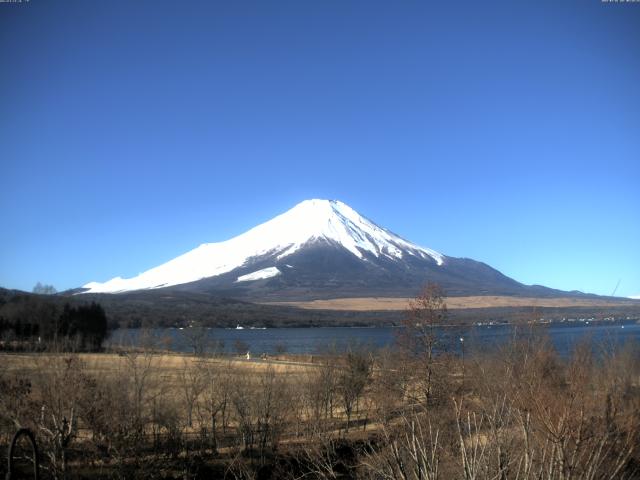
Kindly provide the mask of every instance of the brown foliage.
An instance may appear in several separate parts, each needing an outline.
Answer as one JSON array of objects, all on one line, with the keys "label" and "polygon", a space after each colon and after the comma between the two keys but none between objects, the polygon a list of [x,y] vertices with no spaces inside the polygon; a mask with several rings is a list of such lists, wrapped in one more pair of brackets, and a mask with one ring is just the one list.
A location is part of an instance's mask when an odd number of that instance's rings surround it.
[{"label": "brown foliage", "polygon": [[[45,460],[44,473],[54,478],[76,478],[81,470],[116,478],[195,478],[209,468],[218,468],[220,478],[252,478],[489,479],[537,479],[550,480],[638,478],[640,459],[640,364],[635,346],[594,352],[591,344],[580,345],[569,360],[559,357],[543,333],[518,326],[510,342],[490,353],[472,352],[467,359],[463,386],[459,360],[422,349],[372,353],[360,350],[317,358],[315,363],[290,366],[257,362],[237,362],[217,357],[160,355],[150,348],[113,355],[48,354],[34,357],[33,365],[6,356],[20,368],[0,371],[0,441],[5,441],[18,425],[34,429]],[[430,402],[425,400],[424,365],[432,369]],[[432,312],[422,311],[429,327]],[[362,428],[353,428],[357,418]],[[443,311],[436,301],[435,312]]]}]

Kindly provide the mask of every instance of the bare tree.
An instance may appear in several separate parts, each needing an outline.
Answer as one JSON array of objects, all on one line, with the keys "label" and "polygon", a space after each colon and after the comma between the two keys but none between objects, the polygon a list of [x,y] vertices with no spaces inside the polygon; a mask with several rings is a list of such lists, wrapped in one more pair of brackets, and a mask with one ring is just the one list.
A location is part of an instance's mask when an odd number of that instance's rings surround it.
[{"label": "bare tree", "polygon": [[66,354],[51,357],[47,359],[46,364],[40,359],[36,359],[38,366],[37,386],[40,396],[40,413],[37,425],[44,443],[43,450],[49,461],[49,469],[52,476],[57,479],[67,478],[68,470],[68,449],[72,440],[76,437],[78,430],[78,402],[86,377],[84,371],[84,365],[77,354]]},{"label": "bare tree", "polygon": [[261,463],[264,459],[269,446],[273,451],[277,446],[284,427],[288,409],[288,390],[284,378],[276,373],[272,366],[270,366],[256,378],[235,378],[231,394],[231,400],[234,407],[241,436],[242,446],[246,452],[256,446]]},{"label": "bare tree", "polygon": [[194,355],[201,356],[210,351],[214,354],[217,350],[218,344],[214,339],[210,337],[208,329],[198,324],[184,328],[181,332],[187,344]]},{"label": "bare tree", "polygon": [[52,285],[42,284],[41,282],[37,282],[37,283],[33,288],[33,293],[47,295],[52,295],[56,293],[58,293],[57,292],[56,288]]},{"label": "bare tree", "polygon": [[438,342],[437,327],[443,324],[447,316],[447,309],[443,291],[438,284],[429,283],[425,286],[417,297],[411,302],[398,337],[398,345],[405,355],[406,359],[416,366],[414,381],[421,393],[420,397],[428,404],[432,398],[435,372],[435,355]]},{"label": "bare tree", "polygon": [[263,459],[268,447],[274,450],[277,449],[278,444],[283,431],[290,408],[290,400],[289,389],[284,376],[276,373],[273,367],[270,365],[259,378],[258,390],[257,395],[254,399],[256,403],[256,430],[258,434],[258,444],[260,457]]},{"label": "bare tree", "polygon": [[354,410],[357,406],[358,401],[371,378],[372,364],[370,356],[365,351],[349,351],[346,356],[346,365],[339,371],[337,385],[342,405],[347,418],[346,428],[346,432],[349,431],[352,415]]},{"label": "bare tree", "polygon": [[223,430],[225,427],[225,418],[230,398],[230,390],[232,381],[231,362],[219,363],[211,359],[202,359],[200,367],[204,373],[204,387],[202,392],[203,402],[203,410],[209,419],[205,419],[200,423],[203,425],[209,424],[211,429],[211,448],[215,455],[218,447],[218,438],[217,434],[219,417],[222,417]]},{"label": "bare tree", "polygon": [[204,371],[200,362],[196,362],[194,359],[186,357],[182,359],[182,367],[179,373],[178,378],[186,412],[186,423],[188,427],[193,427],[193,414],[194,408],[199,398],[206,387],[206,372]]},{"label": "bare tree", "polygon": [[333,416],[333,412],[336,394],[338,388],[337,383],[338,379],[337,366],[333,356],[326,356],[321,359],[322,363],[316,367],[305,372],[304,381],[304,392],[303,399],[305,407],[307,411],[308,425],[312,435],[322,434],[325,429],[328,428],[327,423]]},{"label": "bare tree", "polygon": [[395,427],[383,424],[380,432],[383,441],[378,444],[372,444],[369,449],[364,451],[363,463],[369,476],[376,479],[403,480],[437,480],[440,475],[440,458],[442,454],[442,447],[440,443],[440,431],[432,427],[429,418],[425,423],[417,414],[413,413],[408,416],[402,416]]},{"label": "bare tree", "polygon": [[375,369],[372,376],[372,381],[370,393],[373,403],[372,408],[374,409],[379,421],[385,424],[391,420],[398,410],[402,410],[404,403],[409,375],[409,370],[406,363],[402,359],[395,351],[389,349],[385,349],[378,352],[376,356],[376,362]]}]

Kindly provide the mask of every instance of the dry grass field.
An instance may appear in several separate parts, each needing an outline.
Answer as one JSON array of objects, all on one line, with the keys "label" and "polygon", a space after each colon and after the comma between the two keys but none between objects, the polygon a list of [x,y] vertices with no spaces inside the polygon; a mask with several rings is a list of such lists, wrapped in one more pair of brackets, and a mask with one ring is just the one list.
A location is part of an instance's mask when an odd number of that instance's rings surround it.
[{"label": "dry grass field", "polygon": [[[286,356],[266,360],[175,354],[152,348],[104,353],[0,353],[0,450],[4,450],[18,427],[28,427],[37,435],[44,479],[197,479],[224,478],[231,480],[265,479],[356,480],[390,479],[521,480],[636,479],[640,473],[640,358],[633,344],[595,359],[589,346],[578,348],[570,359],[561,359],[539,329],[526,330],[495,352],[460,357],[434,354],[437,339],[415,324],[415,331],[394,350],[374,352],[355,349],[342,355]],[[403,476],[403,471],[408,470],[427,474]],[[8,472],[0,465],[0,479]]]},{"label": "dry grass field", "polygon": [[[497,296],[468,296],[464,297],[446,297],[447,309],[493,308],[502,307],[612,307],[626,305],[639,305],[638,301],[622,299],[616,300],[584,298],[544,298]],[[398,311],[407,309],[412,298],[363,297],[361,298],[347,298],[292,302],[272,302],[268,305],[282,305],[293,306],[307,309],[328,310],[373,311]]]},{"label": "dry grass field", "polygon": [[[303,375],[317,367],[312,364],[298,359],[282,358],[281,360],[271,359],[266,360],[254,359],[248,361],[240,356],[201,358],[191,355],[176,353],[163,353],[150,356],[141,354],[125,355],[114,353],[83,353],[76,356],[81,359],[85,373],[98,377],[111,377],[132,368],[133,361],[138,369],[149,368],[155,380],[162,380],[164,387],[172,387],[176,383],[181,372],[206,365],[230,372],[234,375],[243,377],[258,376],[269,370],[281,376],[292,377]],[[39,353],[0,353],[0,364],[5,373],[11,375],[23,375],[28,376],[36,373],[43,374],[58,367],[57,362],[69,354]],[[148,368],[145,362],[149,363]]]}]

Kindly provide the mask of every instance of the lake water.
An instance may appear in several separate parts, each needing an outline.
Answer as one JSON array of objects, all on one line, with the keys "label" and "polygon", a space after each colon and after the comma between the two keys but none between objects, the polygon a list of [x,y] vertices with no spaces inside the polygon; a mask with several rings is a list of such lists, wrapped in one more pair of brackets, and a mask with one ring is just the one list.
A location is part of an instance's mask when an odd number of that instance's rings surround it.
[{"label": "lake water", "polygon": [[[138,345],[151,339],[162,347],[178,352],[193,352],[194,336],[209,350],[214,349],[228,353],[235,353],[248,350],[254,355],[278,353],[284,351],[295,354],[312,354],[330,351],[344,351],[351,347],[362,346],[370,348],[381,348],[394,345],[399,328],[389,327],[354,328],[336,327],[314,328],[230,329],[215,328],[205,329],[154,329],[147,331],[131,329],[120,329],[113,332],[109,341],[113,345]],[[561,356],[568,356],[577,343],[588,340],[596,351],[602,348],[619,347],[627,342],[634,342],[640,345],[640,325],[634,321],[618,322],[592,322],[558,323],[536,326],[535,331],[546,333]],[[460,339],[464,341],[465,355],[478,350],[494,349],[514,336],[514,327],[510,325],[483,325],[470,327],[444,327],[437,330],[441,345],[454,352],[461,352],[462,343]],[[518,332],[528,331],[528,326],[519,326]]]}]

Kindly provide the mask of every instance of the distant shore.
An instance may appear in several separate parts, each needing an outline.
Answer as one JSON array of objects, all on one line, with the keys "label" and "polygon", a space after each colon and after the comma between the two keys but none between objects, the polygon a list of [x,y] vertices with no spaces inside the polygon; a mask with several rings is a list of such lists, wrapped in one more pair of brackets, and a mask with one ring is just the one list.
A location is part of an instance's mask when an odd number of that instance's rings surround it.
[{"label": "distant shore", "polygon": [[[459,297],[446,297],[447,309],[491,308],[510,307],[554,308],[565,307],[603,307],[636,306],[640,309],[640,301],[631,299],[587,298],[573,298],[569,297],[555,298],[546,298],[503,296],[463,296]],[[399,311],[408,309],[411,298],[371,297],[356,297],[321,300],[282,302],[260,302],[265,305],[291,306],[305,309],[322,310],[367,311]]]}]

